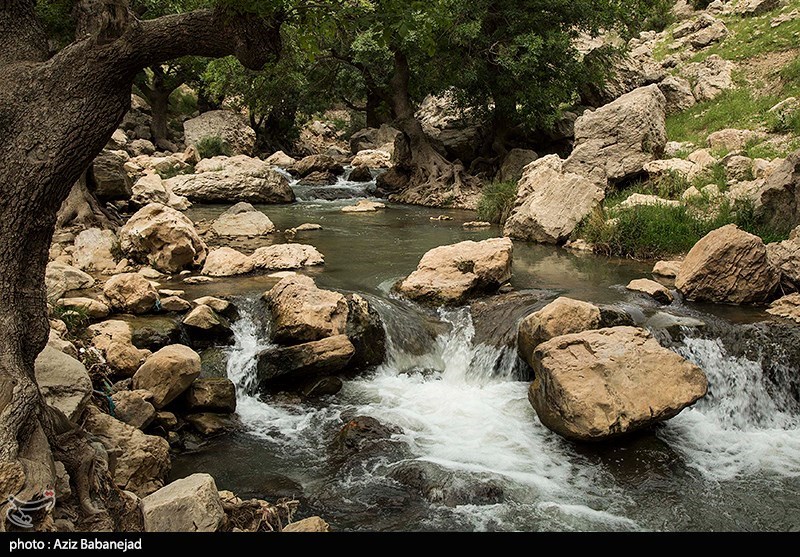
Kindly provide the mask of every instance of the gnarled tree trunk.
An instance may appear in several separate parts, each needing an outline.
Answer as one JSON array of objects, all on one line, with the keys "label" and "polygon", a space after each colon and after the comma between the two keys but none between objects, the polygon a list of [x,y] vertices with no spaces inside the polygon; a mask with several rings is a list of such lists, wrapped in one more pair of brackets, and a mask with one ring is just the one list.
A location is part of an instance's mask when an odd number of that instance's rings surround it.
[{"label": "gnarled tree trunk", "polygon": [[408,61],[404,53],[396,51],[394,57],[394,72],[390,83],[392,108],[396,116],[394,126],[404,133],[396,139],[393,168],[378,177],[379,192],[388,195],[391,199],[406,203],[431,206],[466,208],[474,209],[480,194],[481,181],[468,174],[460,162],[451,163],[437,151],[415,116],[409,92],[410,71]]},{"label": "gnarled tree trunk", "polygon": [[[99,17],[95,25],[82,21],[81,28],[92,30],[48,59],[46,37],[35,16],[35,0],[0,0],[0,33],[4,43],[0,53],[0,309],[0,492],[0,500],[15,494],[26,496],[44,490],[53,470],[52,456],[41,448],[44,434],[69,471],[86,513],[95,511],[83,479],[92,450],[84,438],[44,403],[34,378],[34,361],[47,342],[48,328],[44,275],[57,212],[80,176],[103,148],[129,108],[132,79],[143,67],[187,54],[214,56],[234,54],[248,67],[259,67],[279,51],[279,21],[229,15],[219,10],[204,10],[142,22],[130,18],[120,27],[120,18],[90,11]],[[117,527],[124,527],[117,513],[107,513]],[[120,500],[112,488],[105,502]],[[115,16],[120,1],[113,4]]]}]

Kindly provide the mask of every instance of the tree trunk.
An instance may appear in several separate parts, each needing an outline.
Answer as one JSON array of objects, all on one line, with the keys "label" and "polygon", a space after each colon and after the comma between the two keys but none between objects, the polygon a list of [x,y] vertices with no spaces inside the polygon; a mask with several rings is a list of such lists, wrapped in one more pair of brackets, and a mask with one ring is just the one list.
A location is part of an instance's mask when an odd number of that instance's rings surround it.
[{"label": "tree trunk", "polygon": [[68,196],[59,209],[56,222],[57,229],[75,225],[85,228],[95,227],[105,229],[116,229],[121,223],[117,221],[117,216],[104,209],[99,201],[89,190],[86,183],[86,173],[84,173],[72,188]]},{"label": "tree trunk", "polygon": [[380,176],[378,182],[379,193],[387,194],[391,200],[407,203],[439,207],[449,207],[475,209],[480,192],[481,181],[468,174],[460,163],[451,163],[438,152],[414,115],[414,110],[409,91],[410,71],[407,58],[402,52],[396,51],[394,57],[394,72],[390,82],[392,107],[396,117],[394,124],[403,134],[395,142],[394,167]]},{"label": "tree trunk", "polygon": [[169,98],[172,91],[154,91],[152,96],[148,98],[150,103],[152,120],[151,123],[151,130],[153,137],[153,143],[157,145],[161,140],[169,140],[168,133],[168,126]]},{"label": "tree trunk", "polygon": [[[0,500],[12,494],[29,495],[53,486],[41,478],[52,478],[52,456],[37,448],[43,431],[70,473],[86,513],[94,513],[85,477],[91,452],[78,430],[60,420],[44,403],[34,378],[34,361],[46,343],[49,329],[44,281],[45,269],[58,211],[83,172],[103,148],[129,108],[133,77],[145,66],[186,54],[213,56],[236,54],[248,67],[259,67],[279,51],[279,21],[232,17],[220,11],[204,10],[142,22],[135,21],[113,42],[104,31],[102,42],[91,37],[76,41],[46,61],[42,56],[47,44],[37,44],[45,37],[34,16],[35,0],[5,0],[0,8],[0,35],[14,39],[4,44],[0,58],[0,308]],[[120,498],[112,488],[105,498],[107,506]],[[121,527],[115,512],[109,516]]]}]

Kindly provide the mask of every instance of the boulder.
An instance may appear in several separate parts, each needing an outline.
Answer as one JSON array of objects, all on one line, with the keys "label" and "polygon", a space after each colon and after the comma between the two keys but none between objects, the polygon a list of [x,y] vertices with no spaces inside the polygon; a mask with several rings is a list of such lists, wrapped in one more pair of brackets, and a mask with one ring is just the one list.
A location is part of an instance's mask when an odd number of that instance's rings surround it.
[{"label": "boulder", "polygon": [[294,344],[322,339],[326,337],[341,335],[346,332],[349,310],[348,302],[342,294],[318,288],[310,277],[299,275],[282,279],[263,296],[272,315],[272,325],[271,336],[274,341],[281,344]]},{"label": "boulder", "polygon": [[74,297],[72,298],[63,298],[57,301],[56,306],[62,308],[69,310],[76,310],[85,313],[88,318],[93,319],[101,319],[107,317],[111,311],[106,304],[95,299],[84,297]]},{"label": "boulder", "polygon": [[669,289],[658,283],[652,280],[646,279],[636,279],[631,281],[626,287],[629,290],[645,294],[651,297],[661,304],[670,304],[673,300],[673,296]]},{"label": "boulder", "polygon": [[146,206],[136,212],[120,230],[119,235],[121,248],[124,253],[139,261],[148,263],[156,269],[166,273],[174,273],[190,267],[202,265],[207,253],[207,247],[196,231],[191,220],[176,210],[164,205],[154,203]]},{"label": "boulder", "polygon": [[301,244],[278,244],[270,246],[259,247],[251,256],[255,268],[266,270],[279,270],[296,269],[308,266],[315,266],[324,264],[324,256],[312,246]]},{"label": "boulder", "polygon": [[209,307],[217,313],[228,319],[233,320],[238,319],[239,315],[236,306],[227,300],[211,296],[204,296],[193,300],[196,305],[205,305]]},{"label": "boulder", "polygon": [[665,97],[665,111],[667,115],[671,115],[681,112],[690,108],[696,104],[696,100],[692,91],[689,81],[678,76],[668,76],[657,85]]},{"label": "boulder", "polygon": [[169,194],[164,186],[163,181],[159,174],[154,171],[150,171],[136,181],[132,188],[132,194],[131,201],[138,206],[144,206],[153,203],[168,204],[170,198]]},{"label": "boulder", "polygon": [[386,333],[380,316],[373,306],[363,296],[354,293],[347,296],[348,310],[346,333],[354,347],[355,352],[349,363],[349,367],[354,370],[360,370],[372,366],[380,365],[384,361],[386,354]]},{"label": "boulder", "polygon": [[158,315],[138,316],[127,315],[119,316],[119,320],[127,323],[130,328],[132,341],[137,348],[155,351],[169,345],[181,343],[185,336],[178,318],[163,314]]},{"label": "boulder", "polygon": [[240,202],[230,208],[220,215],[214,222],[211,229],[219,236],[258,236],[268,234],[275,231],[275,227],[271,220],[263,213],[257,210],[250,203]]},{"label": "boulder", "polygon": [[681,202],[677,200],[669,200],[654,195],[635,193],[633,193],[620,203],[619,203],[618,207],[623,209],[644,206],[653,206],[676,207],[680,206]]},{"label": "boulder", "polygon": [[373,149],[366,149],[358,152],[351,162],[351,166],[355,168],[364,167],[371,169],[389,168],[391,165],[391,155],[385,151]]},{"label": "boulder", "polygon": [[297,162],[294,158],[286,154],[282,151],[277,151],[265,159],[266,163],[283,169],[288,170],[292,169]]},{"label": "boulder", "polygon": [[676,158],[669,159],[657,160],[646,163],[642,168],[648,175],[652,179],[656,178],[667,177],[672,174],[682,178],[687,178],[695,171],[696,165],[690,161]]},{"label": "boulder", "polygon": [[149,281],[137,273],[123,273],[112,277],[106,282],[103,288],[103,294],[108,300],[110,306],[114,311],[138,314],[153,312],[156,308],[159,297],[157,291]]},{"label": "boulder", "polygon": [[195,413],[184,416],[184,420],[196,431],[204,436],[213,436],[234,429],[235,425],[230,414],[224,414],[205,412],[203,413]]},{"label": "boulder", "polygon": [[347,179],[352,182],[357,182],[362,183],[371,181],[373,177],[369,167],[367,166],[359,166],[353,168],[348,175]]},{"label": "boulder", "polygon": [[174,481],[142,499],[142,510],[144,518],[145,532],[216,532],[221,526],[225,518],[225,514],[217,487],[212,476],[200,472],[184,478]]},{"label": "boulder", "polygon": [[165,298],[161,298],[160,303],[162,311],[170,312],[183,313],[190,310],[192,307],[191,303],[177,296],[169,296]]},{"label": "boulder", "polygon": [[731,72],[735,68],[735,64],[716,55],[711,55],[701,62],[687,64],[681,70],[684,77],[694,84],[692,91],[697,102],[712,100],[725,91],[734,88]]},{"label": "boulder", "polygon": [[426,96],[420,104],[415,115],[426,134],[439,143],[451,159],[457,159],[468,165],[474,159],[483,139],[481,124],[470,111],[461,109],[453,92],[448,91],[442,94]]},{"label": "boulder", "polygon": [[600,309],[593,304],[565,297],[560,297],[541,309],[522,319],[518,325],[517,340],[518,351],[521,358],[533,367],[533,353],[538,345],[554,337],[602,327],[602,318]]},{"label": "boulder", "polygon": [[533,355],[535,379],[529,390],[529,400],[545,426],[562,436],[575,441],[600,441],[643,429],[670,418],[705,395],[707,391],[707,380],[703,371],[674,352],[662,347],[646,330],[632,327],[614,327],[559,336],[539,345]]},{"label": "boulder", "polygon": [[687,255],[681,266],[675,281],[676,288],[689,300],[736,304],[766,302],[775,290],[779,282],[780,275],[778,271],[768,260],[766,248],[760,238],[739,229],[736,225],[730,224],[714,230],[697,242]]},{"label": "boulder", "polygon": [[210,307],[206,305],[199,305],[184,317],[183,324],[193,344],[199,346],[203,346],[211,344],[228,344],[233,338],[233,333],[230,327],[230,324],[226,318],[218,314]]},{"label": "boulder", "polygon": [[687,42],[695,49],[702,49],[713,44],[721,41],[728,36],[729,32],[724,23],[720,20],[706,14],[700,16],[701,21],[705,17],[708,23],[687,37]]},{"label": "boulder", "polygon": [[128,200],[132,194],[132,187],[131,180],[124,168],[127,158],[127,154],[121,151],[104,151],[94,159],[88,173],[88,181],[89,187],[100,201],[107,201]]},{"label": "boulder", "polygon": [[766,245],[768,259],[773,266],[778,269],[781,275],[781,287],[784,292],[791,292],[800,291],[800,225],[792,231],[789,239],[781,242],[774,242]]},{"label": "boulder", "polygon": [[251,203],[291,203],[296,199],[285,175],[266,162],[256,158],[240,155],[232,157],[221,156],[203,160],[195,168],[197,174],[175,176],[164,182],[177,194],[184,196],[193,201],[211,203],[227,203],[243,201]]},{"label": "boulder", "polygon": [[295,164],[293,169],[302,179],[314,173],[324,173],[336,176],[340,175],[344,173],[344,167],[332,157],[325,155],[311,155],[302,159]]},{"label": "boulder", "polygon": [[660,158],[666,145],[665,114],[666,100],[657,85],[639,88],[592,112],[586,111],[575,123],[575,145],[571,155],[563,164],[564,172],[585,176],[603,188],[640,173],[645,163]]},{"label": "boulder", "polygon": [[58,261],[54,261],[47,264],[45,276],[45,283],[48,301],[53,302],[64,297],[64,293],[74,290],[89,288],[95,285],[95,280],[88,274],[70,265]]},{"label": "boulder", "polygon": [[185,121],[183,125],[185,143],[196,148],[204,139],[219,138],[229,147],[232,155],[251,155],[256,145],[256,133],[245,121],[241,115],[230,111],[222,110],[215,110],[204,113],[197,117]]},{"label": "boulder", "polygon": [[141,389],[130,391],[119,391],[110,397],[114,404],[114,416],[118,419],[129,425],[138,429],[144,429],[153,421],[156,416],[156,410],[149,400],[153,397],[152,392]]},{"label": "boulder", "polygon": [[386,207],[384,203],[376,202],[369,200],[364,199],[357,202],[357,204],[352,206],[346,206],[341,208],[341,211],[347,213],[356,213],[375,212],[380,209],[384,209]]},{"label": "boulder", "polygon": [[116,465],[113,476],[116,484],[122,489],[132,492],[141,497],[148,495],[162,487],[170,467],[169,443],[161,437],[143,434],[140,430],[118,420],[94,407],[89,407],[86,412],[88,416],[84,423],[84,428],[96,436],[108,450],[117,452]]},{"label": "boulder", "polygon": [[755,140],[763,138],[763,133],[751,130],[729,129],[724,129],[708,134],[707,143],[711,149],[729,151],[734,151],[743,149],[749,141]]},{"label": "boulder", "polygon": [[548,155],[528,165],[519,183],[514,206],[504,226],[504,235],[517,239],[547,243],[561,243],[568,239],[578,224],[599,205],[604,198],[604,189],[581,175],[564,171],[563,167],[565,163],[556,155]]},{"label": "boulder", "polygon": [[679,260],[663,260],[655,263],[652,272],[653,275],[655,275],[667,278],[675,278],[679,272],[683,262]]},{"label": "boulder", "polygon": [[319,516],[312,516],[286,525],[281,532],[297,532],[310,533],[329,532],[330,528],[329,524]]},{"label": "boulder", "polygon": [[261,389],[281,388],[287,386],[293,386],[306,380],[321,376],[334,374],[345,369],[355,352],[355,348],[346,335],[341,334],[295,345],[268,349],[257,355],[257,377]]},{"label": "boulder", "polygon": [[230,247],[222,247],[214,249],[208,253],[204,266],[201,272],[204,275],[219,277],[231,276],[245,274],[253,271],[254,267],[254,262],[252,258]]},{"label": "boulder", "polygon": [[77,422],[91,398],[93,388],[91,380],[84,365],[78,360],[52,347],[46,346],[36,359],[34,366],[36,382],[47,404],[60,410],[71,422]]},{"label": "boulder", "polygon": [[331,172],[315,171],[298,180],[298,185],[309,186],[330,186],[335,184],[338,180],[337,176]]},{"label": "boulder", "polygon": [[793,294],[786,295],[771,303],[766,313],[792,320],[800,324],[800,293],[791,293]]},{"label": "boulder", "polygon": [[511,278],[512,256],[513,245],[509,238],[492,238],[480,242],[466,241],[451,245],[437,247],[427,252],[420,261],[416,270],[396,285],[396,289],[402,294],[415,301],[439,305],[462,305],[470,298],[495,291]]},{"label": "boulder", "polygon": [[187,409],[191,412],[208,412],[233,413],[236,409],[236,390],[232,381],[226,378],[197,378],[189,387],[185,393],[184,402]]},{"label": "boulder", "polygon": [[780,0],[740,0],[734,9],[735,13],[748,17],[759,16],[777,8],[781,5],[782,1]]},{"label": "boulder", "polygon": [[79,233],[74,240],[74,249],[72,253],[73,265],[85,271],[104,271],[113,270],[117,264],[113,253],[119,248],[117,238],[113,231],[90,228]]},{"label": "boulder", "polygon": [[128,323],[118,320],[111,320],[92,325],[88,328],[91,338],[92,345],[101,352],[110,368],[117,373],[125,377],[131,377],[139,368],[145,358],[149,355],[149,351],[138,349],[132,342],[132,332]]},{"label": "boulder", "polygon": [[787,231],[800,224],[800,150],[794,152],[776,166],[757,192],[755,202],[757,216],[763,223],[773,229],[781,231]]},{"label": "boulder", "polygon": [[360,151],[371,149],[389,150],[387,148],[393,148],[395,138],[402,133],[398,130],[388,125],[384,124],[379,128],[367,128],[360,130],[352,135],[349,141],[352,154],[356,154]]},{"label": "boulder", "polygon": [[165,347],[148,357],[144,364],[139,368],[133,377],[133,389],[143,389],[152,392],[152,405],[159,410],[174,400],[186,390],[199,375],[201,365],[200,356],[192,349],[183,345],[178,344]]},{"label": "boulder", "polygon": [[526,149],[514,148],[509,151],[503,159],[496,177],[497,180],[502,182],[511,181],[518,182],[523,175],[524,168],[529,164],[539,158],[539,155],[534,151]]}]

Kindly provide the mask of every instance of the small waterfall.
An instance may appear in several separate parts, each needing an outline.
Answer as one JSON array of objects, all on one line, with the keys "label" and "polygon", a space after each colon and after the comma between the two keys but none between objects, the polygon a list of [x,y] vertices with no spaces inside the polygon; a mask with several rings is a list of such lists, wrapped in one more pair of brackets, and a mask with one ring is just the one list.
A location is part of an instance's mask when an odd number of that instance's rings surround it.
[{"label": "small waterfall", "polygon": [[[686,454],[687,463],[713,478],[721,480],[729,479],[745,474],[766,474],[786,476],[800,476],[800,413],[797,402],[790,396],[788,388],[774,385],[765,374],[761,361],[730,356],[719,339],[686,338],[678,349],[682,355],[705,370],[709,380],[709,394],[695,405],[670,421],[660,434],[668,443]],[[787,369],[781,375],[788,377],[794,370]]]},{"label": "small waterfall", "polygon": [[356,198],[362,198],[369,197],[374,192],[376,184],[375,180],[367,182],[354,182],[349,180],[350,168],[344,174],[337,177],[336,183],[329,185],[300,184],[297,178],[289,176],[290,185],[299,201],[327,201],[350,200]]}]

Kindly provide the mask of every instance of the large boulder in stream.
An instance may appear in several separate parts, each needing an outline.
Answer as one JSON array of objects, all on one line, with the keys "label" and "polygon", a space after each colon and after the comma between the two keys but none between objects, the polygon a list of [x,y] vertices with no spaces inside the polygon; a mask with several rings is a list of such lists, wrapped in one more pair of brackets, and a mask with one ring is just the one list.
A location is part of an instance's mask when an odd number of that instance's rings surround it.
[{"label": "large boulder in stream", "polygon": [[714,230],[697,242],[687,255],[681,266],[675,281],[675,286],[688,300],[735,304],[767,302],[779,284],[780,273],[769,260],[766,248],[760,238],[741,230],[734,223]]},{"label": "large boulder in stream", "polygon": [[605,196],[603,187],[598,186],[582,175],[563,171],[564,162],[556,155],[548,155],[528,165],[518,185],[517,196],[511,213],[504,226],[504,235],[517,239],[553,244],[562,243],[568,239],[578,224],[598,206]]},{"label": "large boulder in stream", "polygon": [[707,378],[701,369],[674,352],[660,346],[647,330],[631,327],[613,327],[559,336],[541,344],[534,350],[533,361],[535,379],[529,390],[529,399],[543,425],[564,437],[576,441],[601,441],[646,428],[676,415],[683,409],[705,396],[708,386]]},{"label": "large boulder in stream", "polygon": [[185,391],[200,374],[201,364],[200,356],[193,350],[186,346],[178,344],[165,347],[148,357],[144,364],[139,368],[133,377],[133,388],[146,390],[152,393],[152,405],[159,410],[174,400]]},{"label": "large boulder in stream", "polygon": [[278,171],[270,164],[257,158],[240,155],[232,157],[219,156],[204,160],[195,167],[196,174],[176,176],[165,181],[165,185],[171,188],[176,194],[184,196],[192,201],[212,203],[223,203],[240,202],[273,204],[278,203],[291,203],[296,199],[285,175]]},{"label": "large boulder in stream", "polygon": [[197,473],[184,478],[176,480],[142,499],[142,509],[144,518],[145,532],[216,532],[225,520],[225,514],[217,487],[212,476],[202,473]]},{"label": "large boulder in stream", "polygon": [[165,205],[152,203],[136,212],[120,230],[119,235],[120,247],[124,253],[136,260],[148,263],[156,269],[165,273],[174,273],[190,267],[202,265],[207,255],[207,247],[196,231],[191,220],[180,212]]},{"label": "large boulder in stream", "polygon": [[466,241],[451,245],[437,247],[427,252],[420,261],[416,270],[394,287],[406,297],[419,302],[436,305],[461,305],[471,298],[496,291],[503,284],[511,278],[513,244],[509,238],[492,238],[480,242]]},{"label": "large boulder in stream", "polygon": [[275,227],[271,220],[263,213],[254,208],[251,204],[245,202],[241,202],[234,205],[219,216],[212,225],[212,230],[219,236],[259,236],[271,233],[275,231]]},{"label": "large boulder in stream", "polygon": [[202,347],[229,343],[233,338],[233,333],[228,319],[215,311],[208,305],[201,304],[196,307],[184,317],[182,323],[191,341],[193,346]]},{"label": "large boulder in stream", "polygon": [[284,278],[263,296],[273,318],[271,335],[274,342],[285,344],[294,344],[322,339],[328,337],[345,334],[346,330],[349,310],[346,298],[340,293],[318,288],[311,277],[297,275]]},{"label": "large boulder in stream", "polygon": [[138,273],[123,273],[112,277],[104,284],[103,293],[112,309],[119,312],[138,314],[153,312],[159,299],[158,292],[148,280]]},{"label": "large boulder in stream", "polygon": [[317,249],[310,245],[290,243],[292,244],[279,244],[259,247],[251,256],[255,268],[263,270],[285,270],[296,269],[308,266],[316,266],[324,264],[324,256]]},{"label": "large boulder in stream", "polygon": [[346,335],[342,334],[291,346],[265,350],[257,356],[257,376],[259,384],[262,388],[276,388],[298,385],[306,381],[317,377],[335,374],[345,369],[355,353],[355,348]]}]

